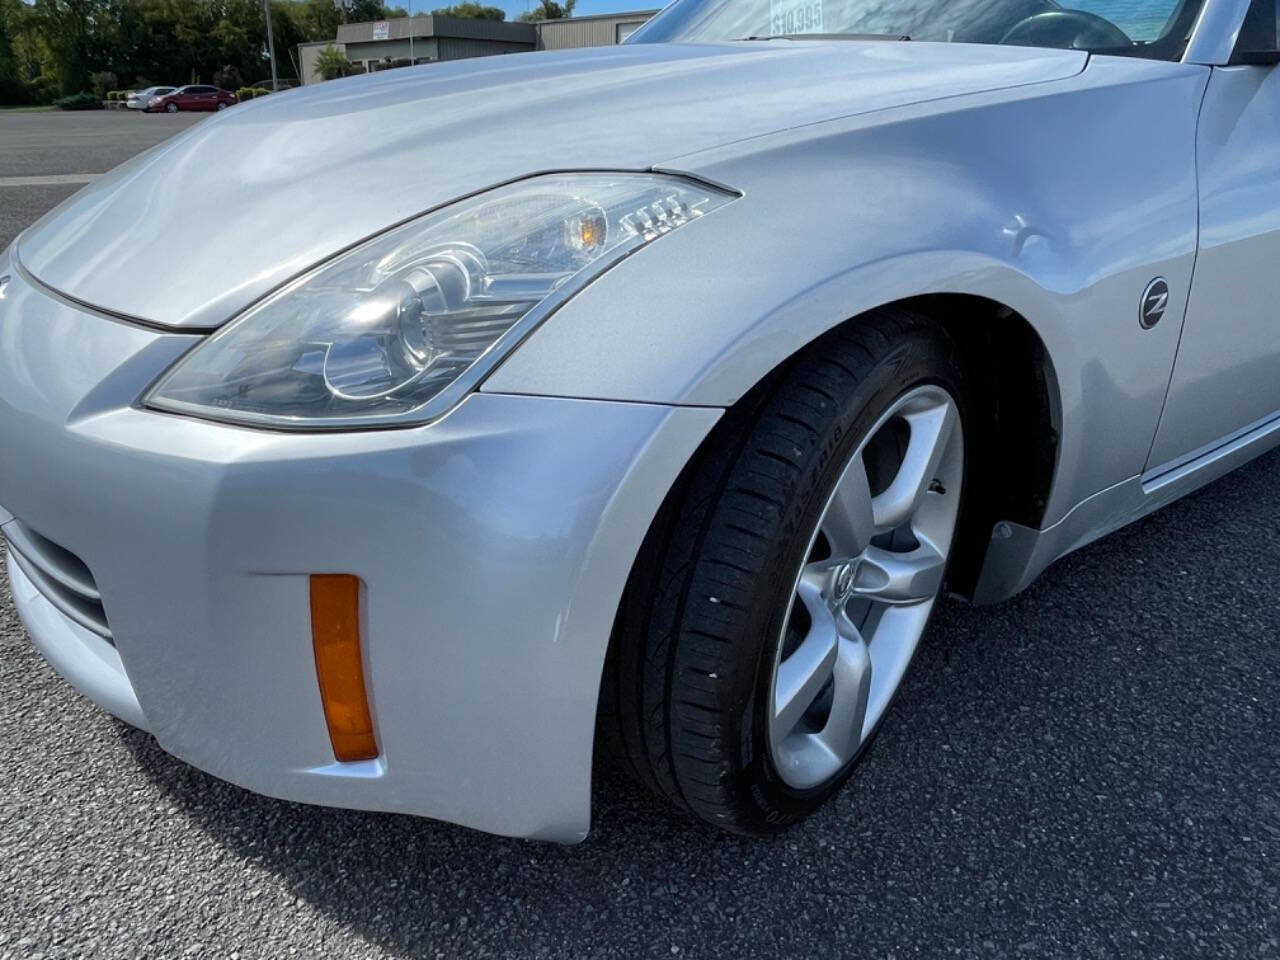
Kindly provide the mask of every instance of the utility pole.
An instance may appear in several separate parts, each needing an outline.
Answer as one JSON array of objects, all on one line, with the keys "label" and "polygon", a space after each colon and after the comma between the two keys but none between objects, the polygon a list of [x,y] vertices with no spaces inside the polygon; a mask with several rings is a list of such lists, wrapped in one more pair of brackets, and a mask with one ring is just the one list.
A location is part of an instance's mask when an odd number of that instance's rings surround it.
[{"label": "utility pole", "polygon": [[278,89],[278,80],[276,58],[274,47],[273,33],[270,8],[269,5],[270,0],[263,0],[264,13],[266,18],[268,46],[271,69],[272,91],[277,93]]}]

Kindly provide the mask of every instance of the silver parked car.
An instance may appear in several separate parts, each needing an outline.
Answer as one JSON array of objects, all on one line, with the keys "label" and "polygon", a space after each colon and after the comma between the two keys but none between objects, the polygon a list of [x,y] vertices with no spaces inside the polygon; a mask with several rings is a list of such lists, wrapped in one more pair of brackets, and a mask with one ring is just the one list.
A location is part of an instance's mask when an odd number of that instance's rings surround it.
[{"label": "silver parked car", "polygon": [[177,87],[169,86],[152,86],[139,91],[131,91],[126,98],[126,108],[136,110],[144,110],[154,101],[174,91]]},{"label": "silver parked car", "polygon": [[[840,787],[883,719],[943,589],[985,604],[1017,593],[1057,557],[1201,485],[1280,440],[1280,77],[1272,0],[1092,0],[1083,8],[1042,0],[677,0],[623,46],[444,63],[313,86],[214,118],[93,183],[20,237],[0,264],[0,499],[14,601],[37,647],[76,688],[189,763],[258,792],[310,802],[426,815],[505,834],[573,841],[587,833],[593,749],[599,742],[678,808],[734,832],[773,832],[809,814]],[[199,183],[151,171],[217,170]],[[245,240],[272,231],[271,256]]]}]

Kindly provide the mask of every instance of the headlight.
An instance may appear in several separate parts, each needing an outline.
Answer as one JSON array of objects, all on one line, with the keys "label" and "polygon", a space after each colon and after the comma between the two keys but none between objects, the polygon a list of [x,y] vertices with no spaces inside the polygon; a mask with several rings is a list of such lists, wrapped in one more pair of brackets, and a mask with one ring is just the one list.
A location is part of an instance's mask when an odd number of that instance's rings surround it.
[{"label": "headlight", "polygon": [[607,267],[656,238],[728,202],[734,196],[693,181],[666,175],[620,174],[553,174],[518,182],[444,208],[396,228],[328,262],[246,312],[183,357],[143,399],[148,407],[245,424],[324,429],[423,422],[447,411],[532,327]]}]

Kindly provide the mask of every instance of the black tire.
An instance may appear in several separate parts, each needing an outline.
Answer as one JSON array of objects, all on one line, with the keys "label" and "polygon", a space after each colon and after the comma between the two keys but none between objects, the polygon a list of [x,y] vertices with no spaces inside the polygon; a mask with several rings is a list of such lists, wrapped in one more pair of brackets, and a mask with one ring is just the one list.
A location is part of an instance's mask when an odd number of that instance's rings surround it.
[{"label": "black tire", "polygon": [[167,104],[165,108],[167,112],[172,113],[178,112],[180,108],[177,104],[171,103]]},{"label": "black tire", "polygon": [[925,317],[899,309],[883,309],[823,337],[731,411],[673,489],[641,550],[621,607],[602,686],[600,718],[602,747],[660,796],[703,821],[737,833],[761,834],[779,831],[811,814],[844,784],[867,745],[827,782],[810,790],[794,790],[780,779],[771,761],[764,721],[776,652],[795,579],[812,531],[847,460],[884,411],[909,389],[927,384],[941,385],[956,400],[964,425],[966,385],[956,348],[943,329]]}]

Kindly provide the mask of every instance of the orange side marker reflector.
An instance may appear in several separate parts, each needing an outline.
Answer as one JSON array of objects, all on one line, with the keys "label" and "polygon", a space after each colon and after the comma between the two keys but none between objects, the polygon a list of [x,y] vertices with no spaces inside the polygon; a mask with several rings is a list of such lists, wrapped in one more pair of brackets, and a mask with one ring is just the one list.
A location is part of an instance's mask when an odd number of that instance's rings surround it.
[{"label": "orange side marker reflector", "polygon": [[362,668],[359,628],[359,579],[349,575],[312,575],[310,579],[310,603],[313,643],[319,686],[330,739],[336,759],[345,762],[371,759],[378,756]]}]

